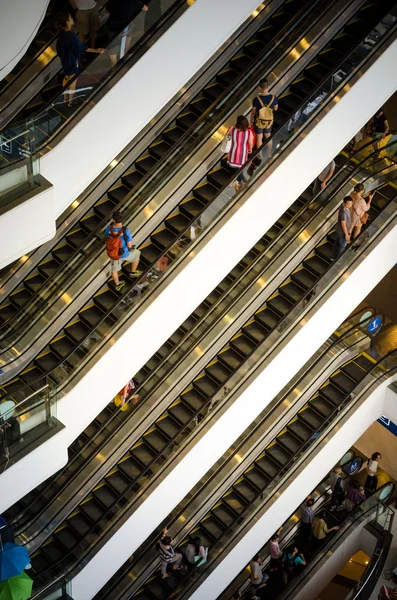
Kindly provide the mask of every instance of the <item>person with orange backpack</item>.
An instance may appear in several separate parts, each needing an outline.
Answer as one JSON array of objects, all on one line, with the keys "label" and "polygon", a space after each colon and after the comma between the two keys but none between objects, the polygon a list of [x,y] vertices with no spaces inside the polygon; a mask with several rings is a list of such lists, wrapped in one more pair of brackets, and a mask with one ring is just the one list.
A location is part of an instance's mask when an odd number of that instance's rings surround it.
[{"label": "person with orange backpack", "polygon": [[120,281],[118,272],[122,269],[123,260],[131,263],[131,277],[136,278],[141,275],[141,271],[137,270],[140,258],[140,251],[133,246],[133,239],[130,230],[122,225],[122,213],[116,210],[113,215],[113,223],[106,227],[105,231],[107,256],[111,259],[111,275],[117,291],[121,290],[125,284],[125,281]]}]

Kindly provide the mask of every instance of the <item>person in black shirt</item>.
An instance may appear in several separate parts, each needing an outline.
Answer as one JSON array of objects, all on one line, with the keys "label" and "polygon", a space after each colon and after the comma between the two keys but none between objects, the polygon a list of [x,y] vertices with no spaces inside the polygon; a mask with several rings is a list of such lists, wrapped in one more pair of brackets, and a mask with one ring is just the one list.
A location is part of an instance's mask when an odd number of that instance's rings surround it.
[{"label": "person in black shirt", "polygon": [[109,18],[107,22],[107,27],[111,32],[116,33],[121,31],[142,11],[148,11],[148,7],[146,3],[141,0],[109,0],[106,6],[106,10],[109,14]]},{"label": "person in black shirt", "polygon": [[386,116],[382,108],[378,110],[378,111],[373,118],[373,122],[371,126],[371,131],[374,142],[373,146],[375,150],[378,150],[380,141],[385,138],[389,131],[389,124]]}]

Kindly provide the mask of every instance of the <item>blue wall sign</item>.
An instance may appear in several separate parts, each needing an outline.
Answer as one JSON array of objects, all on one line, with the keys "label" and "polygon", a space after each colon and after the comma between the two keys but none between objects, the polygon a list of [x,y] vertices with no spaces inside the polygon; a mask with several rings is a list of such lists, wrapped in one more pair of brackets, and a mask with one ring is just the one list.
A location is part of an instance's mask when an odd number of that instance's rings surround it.
[{"label": "blue wall sign", "polygon": [[361,467],[362,463],[362,459],[359,457],[357,457],[349,464],[346,470],[347,472],[347,474],[352,475],[358,471]]},{"label": "blue wall sign", "polygon": [[392,422],[389,418],[385,416],[381,416],[378,420],[379,424],[380,423],[394,435],[397,436],[397,425]]},{"label": "blue wall sign", "polygon": [[367,328],[368,333],[373,334],[377,332],[381,326],[382,324],[382,318],[378,316],[373,318],[368,325]]}]

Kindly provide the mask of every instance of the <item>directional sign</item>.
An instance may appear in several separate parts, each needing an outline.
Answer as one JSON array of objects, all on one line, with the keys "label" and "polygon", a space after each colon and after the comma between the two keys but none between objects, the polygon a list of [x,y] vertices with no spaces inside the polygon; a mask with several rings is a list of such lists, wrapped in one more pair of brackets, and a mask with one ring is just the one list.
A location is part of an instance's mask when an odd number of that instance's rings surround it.
[{"label": "directional sign", "polygon": [[380,328],[382,325],[382,318],[378,316],[372,319],[368,325],[367,329],[368,333],[372,334],[372,335],[376,333]]}]

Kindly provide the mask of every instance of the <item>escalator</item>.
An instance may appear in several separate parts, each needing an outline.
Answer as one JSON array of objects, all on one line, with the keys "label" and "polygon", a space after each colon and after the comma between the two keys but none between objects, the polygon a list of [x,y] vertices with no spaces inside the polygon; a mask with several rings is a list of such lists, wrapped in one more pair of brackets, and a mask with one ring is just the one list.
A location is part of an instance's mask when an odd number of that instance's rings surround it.
[{"label": "escalator", "polygon": [[[202,370],[177,398],[173,396],[166,402],[171,402],[154,422],[150,420],[147,430],[141,437],[135,435],[131,448],[115,468],[121,478],[136,491],[164,464],[175,448],[179,446],[210,407],[213,399],[236,371],[263,341],[270,330],[264,330],[262,321],[258,321],[255,328],[250,326],[253,320],[250,316],[249,322],[209,361],[208,366]],[[192,365],[189,355],[199,343],[204,348],[205,334],[211,331],[226,313],[231,314],[232,307],[241,292],[253,288],[269,265],[264,260],[268,251],[280,244],[280,230],[285,233],[298,209],[305,218],[295,224],[294,235],[299,236],[304,229],[310,214],[307,207],[312,198],[311,190],[306,190],[294,206],[272,229],[273,235],[267,233],[225,279],[192,314],[134,377],[138,385],[140,408],[179,365],[184,358]],[[132,433],[128,423],[131,413],[120,413],[111,402],[70,447],[70,462],[61,472],[42,484],[17,503],[8,511],[7,518],[14,521],[16,532],[22,532],[37,519],[39,514],[98,452],[103,452],[103,446],[125,426]],[[274,320],[273,329],[282,321],[283,316],[268,309]],[[348,180],[357,173],[351,173],[347,162]],[[262,337],[253,336],[251,330],[262,333]],[[263,307],[256,314],[264,316]],[[342,155],[336,162],[342,162]],[[344,178],[337,188],[344,184]],[[377,203],[374,198],[374,212]]]},{"label": "escalator", "polygon": [[[35,310],[40,300],[39,294],[44,295],[46,287],[59,287],[62,274],[70,277],[66,264],[80,258],[79,253],[89,246],[93,253],[92,241],[102,240],[99,250],[103,252],[103,231],[114,210],[123,208],[124,214],[131,203],[134,212],[142,211],[148,196],[131,199],[133,192],[135,196],[143,190],[147,193],[145,185],[172,150],[177,152],[176,168],[192,147],[192,133],[196,127],[204,128],[203,118],[211,113],[210,124],[214,125],[218,122],[219,102],[236,90],[227,103],[227,108],[232,109],[236,102],[236,93],[247,94],[249,89],[240,90],[247,73],[254,72],[257,85],[257,69],[273,67],[272,62],[280,59],[305,32],[307,28],[302,22],[307,14],[308,2],[299,4],[293,0],[288,2],[267,20],[261,14],[257,16],[258,28],[249,39],[205,86],[176,116],[153,141],[127,168],[105,193],[72,225],[70,232],[65,234],[49,251],[0,307],[0,324],[7,324],[7,328],[2,328],[0,335],[7,333],[12,321],[17,322],[20,328],[22,318],[32,304]],[[281,47],[275,46],[275,35]],[[223,107],[221,115],[227,109]]]},{"label": "escalator", "polygon": [[[36,574],[35,582],[40,585],[46,583],[72,565],[78,555],[82,555],[95,540],[110,526],[112,521],[119,518],[123,509],[132,501],[137,499],[141,487],[149,473],[140,467],[141,481],[137,481],[138,461],[144,458],[145,447],[139,442],[120,460],[83,500],[80,504],[46,541],[38,551],[31,556],[32,564]],[[357,325],[362,318],[362,312],[351,318],[354,325],[345,330],[342,336],[336,336],[336,344],[345,339],[351,344],[363,343],[366,334],[358,333]],[[369,357],[363,356],[357,359],[359,367],[354,371],[355,365],[346,368],[355,373],[356,378],[350,381],[351,386],[356,385],[356,381],[365,376],[367,370],[374,364]],[[42,487],[44,494],[40,497],[45,501],[45,493]]]},{"label": "escalator", "polygon": [[[222,181],[226,187],[225,176],[229,182],[232,177],[221,163],[210,174],[211,181],[201,182],[180,204],[178,210],[173,210],[160,229],[156,230],[140,247],[142,253],[141,264],[144,268],[144,273],[138,284],[129,283],[122,294],[115,292],[109,282],[95,293],[91,300],[82,307],[78,314],[67,323],[63,330],[18,377],[3,386],[3,393],[17,394],[21,384],[31,382],[29,389],[34,385],[38,385],[39,378],[49,372],[58,385],[65,379],[65,370],[69,373],[73,367],[87,357],[90,344],[94,346],[118,323],[120,316],[117,311],[125,313],[125,303],[131,303],[131,296],[140,295],[142,289],[146,287],[145,294],[150,288],[150,284],[158,280],[159,274],[156,264],[162,254],[179,240],[177,245],[183,247],[189,239],[188,231],[203,211],[217,199],[221,184],[214,185],[213,181]],[[324,75],[324,69],[329,75],[328,60],[336,52],[338,60],[346,56],[335,49],[333,40],[321,54],[323,63],[316,59],[308,69],[311,73],[321,71]],[[336,41],[350,48],[357,42],[345,29],[336,36]],[[370,27],[366,19],[354,19],[348,27],[360,27],[362,33],[363,26]],[[287,114],[280,108],[276,115],[284,122],[293,114],[293,110]],[[25,288],[16,291],[14,296],[20,293],[22,302],[31,297]],[[362,10],[367,18],[369,10],[373,18],[373,6],[366,5]],[[289,91],[285,95],[285,104],[295,96],[295,92]],[[54,259],[49,258],[49,269],[54,266]],[[172,252],[168,254],[171,263],[175,256]],[[64,250],[69,253],[67,246],[61,246],[60,253]],[[302,76],[296,84],[302,86]],[[22,397],[28,388],[21,395],[16,395],[17,399]],[[284,101],[281,94],[280,107]],[[42,276],[38,275],[39,285]],[[300,104],[298,99],[295,108]]]},{"label": "escalator", "polygon": [[[257,444],[258,456],[245,470],[230,487],[225,490],[188,533],[184,527],[184,540],[178,542],[178,547],[183,552],[192,537],[199,536],[203,546],[209,548],[209,554],[217,555],[221,541],[234,525],[243,522],[265,497],[279,480],[293,468],[298,457],[312,445],[317,438],[338,414],[340,409],[352,401],[351,394],[374,367],[376,363],[368,353],[362,352],[338,368],[307,401],[281,431],[263,450],[259,451],[261,445]],[[130,598],[165,600],[171,597],[189,597],[183,594],[184,580],[178,572],[174,572],[166,580],[162,579],[160,571],[156,569],[145,583]],[[117,584],[120,593],[120,580],[120,571],[105,593],[95,598],[117,598],[110,594],[110,589]],[[125,586],[136,580],[136,573],[127,571],[122,574]],[[205,577],[206,564],[187,580],[192,586],[194,577]],[[182,511],[177,509],[172,516],[172,522],[177,522],[174,514],[189,514],[186,501]]]},{"label": "escalator", "polygon": [[[114,61],[121,59],[115,49],[118,33],[111,34],[103,24],[98,31],[96,47],[104,47],[114,58],[105,64],[105,56],[93,65],[96,55],[92,54],[84,55],[82,68],[78,74],[79,88],[85,88],[83,95],[77,93],[75,97],[75,107],[69,108],[60,100],[63,92],[61,66],[56,53],[56,39],[58,34],[56,28],[57,14],[64,12],[72,12],[69,4],[59,1],[61,9],[43,25],[27,53],[5,80],[0,83],[0,105],[2,109],[1,127],[3,135],[8,138],[15,137],[27,121],[29,125],[36,122],[35,137],[36,150],[45,144],[47,137],[65,124],[86,102],[87,94],[91,95],[98,84],[104,81],[108,73],[112,69],[111,77],[115,75]],[[152,12],[158,9],[162,17],[147,28],[143,23],[134,31],[135,45],[126,48],[130,61],[132,55],[142,51],[150,38],[157,38],[168,29],[177,18],[190,6],[182,0],[171,0],[161,3],[157,0],[152,0]],[[18,160],[18,139],[11,153],[1,155],[0,169]],[[101,23],[105,22],[105,1],[99,3],[99,14]]]},{"label": "escalator", "polygon": [[[234,303],[242,290],[247,290],[254,285],[262,273],[263,265],[267,252],[271,252],[278,242],[280,234],[285,231],[294,224],[297,229],[292,231],[297,235],[302,225],[296,216],[299,212],[305,215],[305,220],[311,214],[307,207],[312,199],[312,191],[308,188],[296,202],[236,266],[229,274],[180,326],[174,333],[158,350],[134,377],[140,397],[140,407],[144,404],[159,386],[163,378],[167,377],[175,369],[194,347],[202,341],[206,333],[216,326],[225,314],[231,311]],[[107,440],[116,435],[121,427],[130,418],[130,413],[120,413],[112,401],[69,447],[69,463],[63,470],[31,492],[7,511],[7,519],[13,522],[14,527],[19,534],[38,518],[38,514],[50,502],[60,494],[62,489],[74,478],[82,467],[96,454],[101,451]],[[342,164],[350,174],[351,163],[356,161],[355,157],[346,163],[342,152],[336,159],[342,170]],[[197,418],[196,412],[193,419]]]},{"label": "escalator", "polygon": [[[390,523],[386,513],[392,514],[392,510],[386,506],[394,492],[395,484],[392,480],[380,484],[373,496],[364,501],[361,505],[352,512],[344,510],[335,512],[330,510],[329,494],[325,493],[316,498],[316,516],[321,514],[329,529],[339,527],[338,533],[332,532],[327,537],[322,544],[316,544],[300,532],[299,508],[284,526],[288,533],[284,535],[284,539],[280,545],[284,553],[294,546],[305,556],[306,566],[302,569],[298,569],[292,581],[286,584],[283,579],[283,570],[271,570],[267,547],[260,550],[265,556],[263,572],[269,577],[266,583],[266,600],[282,599],[294,596],[314,574],[316,564],[326,553],[330,556],[352,531],[355,525],[363,525],[371,516],[375,516],[375,530],[382,534],[382,529]],[[240,592],[249,594],[251,587],[250,583],[239,586],[237,584],[246,578],[246,573],[241,573],[234,583],[217,598],[221,600],[232,600],[232,589],[238,586]],[[363,472],[358,480],[363,485],[365,476]],[[316,497],[316,491],[311,497]]]}]

